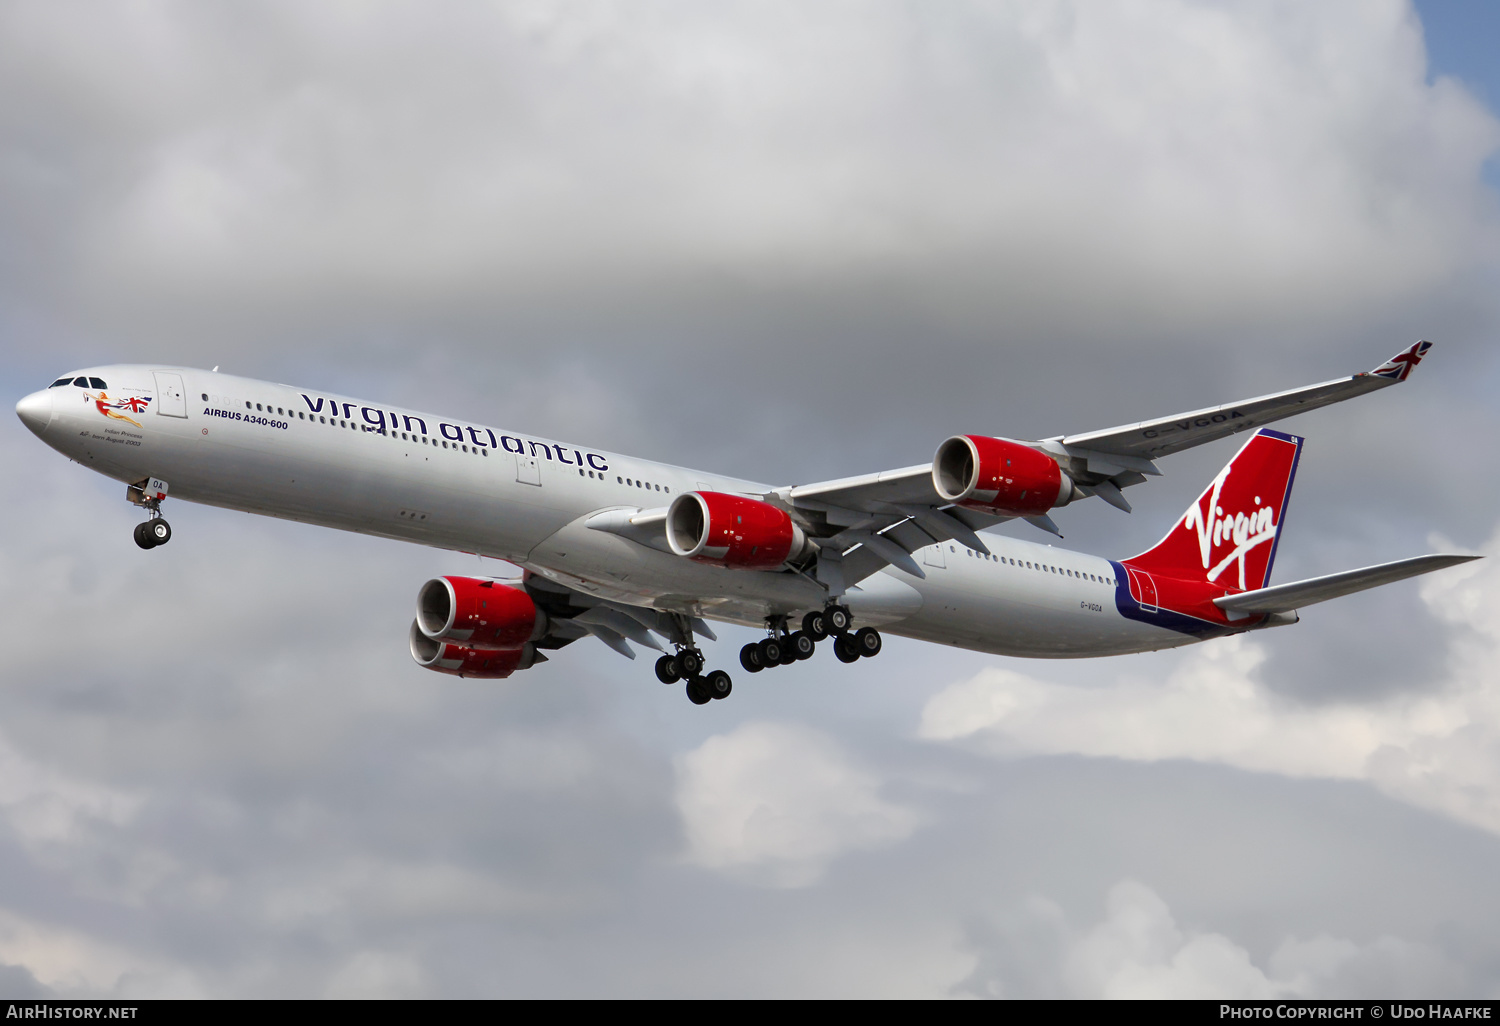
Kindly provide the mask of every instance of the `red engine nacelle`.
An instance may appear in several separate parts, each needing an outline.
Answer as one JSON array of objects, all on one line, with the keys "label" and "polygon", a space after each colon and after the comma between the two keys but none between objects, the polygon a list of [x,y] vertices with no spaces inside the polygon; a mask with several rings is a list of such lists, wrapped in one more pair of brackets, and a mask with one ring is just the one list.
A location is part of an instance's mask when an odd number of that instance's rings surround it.
[{"label": "red engine nacelle", "polygon": [[415,661],[425,668],[462,677],[485,679],[503,679],[517,670],[527,669],[538,660],[538,652],[532,644],[526,643],[514,648],[498,649],[479,649],[431,638],[423,630],[419,622],[414,621],[410,631],[410,650]]},{"label": "red engine nacelle", "polygon": [[668,543],[674,553],[694,561],[729,568],[759,570],[776,570],[788,560],[805,554],[810,546],[806,536],[786,511],[761,501],[741,496],[707,491],[680,493],[669,507],[666,526]]},{"label": "red engine nacelle", "polygon": [[417,625],[423,635],[432,640],[455,643],[471,649],[512,649],[544,636],[547,630],[546,617],[523,589],[495,581],[462,577],[440,577],[427,582],[419,592]]},{"label": "red engine nacelle", "polygon": [[992,437],[963,435],[950,438],[941,444],[934,459],[932,472],[935,489],[943,499],[961,506],[999,515],[1034,516],[1070,502],[1079,495],[1072,479],[1063,473],[1057,462],[1046,454],[1016,442]]}]

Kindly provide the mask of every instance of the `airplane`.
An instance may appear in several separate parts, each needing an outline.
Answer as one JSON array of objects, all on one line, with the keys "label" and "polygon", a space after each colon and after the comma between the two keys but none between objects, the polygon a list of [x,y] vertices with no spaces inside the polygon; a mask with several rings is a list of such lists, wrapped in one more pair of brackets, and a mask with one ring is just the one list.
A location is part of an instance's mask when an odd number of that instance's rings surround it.
[{"label": "airplane", "polygon": [[[143,550],[166,544],[173,535],[160,506],[174,498],[495,558],[518,566],[519,576],[433,578],[420,587],[407,645],[420,667],[461,677],[502,679],[587,636],[634,660],[632,643],[657,651],[656,676],[700,705],[729,696],[734,685],[727,670],[707,670],[698,638],[717,640],[708,620],[763,628],[767,635],[739,652],[747,674],[810,658],[825,639],[845,664],[880,654],[883,632],[987,653],[1040,658],[1095,657],[1162,649],[1296,622],[1301,607],[1479,558],[1436,553],[1291,583],[1269,584],[1304,439],[1264,425],[1403,382],[1432,346],[1422,340],[1372,371],[1234,403],[1102,430],[1029,441],[975,434],[948,437],[927,464],[830,481],[773,486],[359,399],[184,367],[117,365],[76,370],[17,402],[17,415],[44,443],[84,466],[127,484],[127,500],[146,511],[134,537]],[[1155,547],[1118,561],[983,531],[1018,518],[1060,537],[1050,512],[1092,497],[1130,512],[1123,490],[1160,475],[1159,458],[1252,429],[1248,440]]]}]

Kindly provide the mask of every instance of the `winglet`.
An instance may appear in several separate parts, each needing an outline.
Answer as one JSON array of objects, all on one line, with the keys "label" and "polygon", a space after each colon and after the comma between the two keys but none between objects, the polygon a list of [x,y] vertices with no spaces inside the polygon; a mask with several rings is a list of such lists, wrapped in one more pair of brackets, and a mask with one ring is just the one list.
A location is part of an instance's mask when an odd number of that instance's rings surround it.
[{"label": "winglet", "polygon": [[1432,342],[1422,340],[1398,354],[1379,367],[1370,372],[1372,375],[1390,379],[1396,382],[1405,381],[1411,371],[1432,348]]}]

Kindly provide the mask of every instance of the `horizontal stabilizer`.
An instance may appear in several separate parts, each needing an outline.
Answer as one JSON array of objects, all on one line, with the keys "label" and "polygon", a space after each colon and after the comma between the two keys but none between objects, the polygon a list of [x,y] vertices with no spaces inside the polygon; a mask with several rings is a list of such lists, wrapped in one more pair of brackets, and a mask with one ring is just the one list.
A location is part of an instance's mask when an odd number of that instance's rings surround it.
[{"label": "horizontal stabilizer", "polygon": [[1285,612],[1481,558],[1475,555],[1433,554],[1401,560],[1379,565],[1213,599],[1215,605],[1229,613],[1253,614]]}]

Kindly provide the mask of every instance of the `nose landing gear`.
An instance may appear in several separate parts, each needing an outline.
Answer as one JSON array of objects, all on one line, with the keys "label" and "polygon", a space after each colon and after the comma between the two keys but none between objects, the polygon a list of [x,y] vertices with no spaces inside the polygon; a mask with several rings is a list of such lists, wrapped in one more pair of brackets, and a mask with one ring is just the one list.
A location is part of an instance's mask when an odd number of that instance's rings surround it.
[{"label": "nose landing gear", "polygon": [[168,487],[166,482],[157,478],[148,478],[127,486],[127,501],[148,510],[148,520],[134,528],[134,540],[141,549],[149,549],[165,544],[171,539],[172,529],[160,512],[161,502],[166,498]]},{"label": "nose landing gear", "polygon": [[167,543],[171,538],[172,530],[168,522],[158,515],[147,521],[137,525],[134,531],[134,538],[137,545],[143,549],[150,549]]}]

